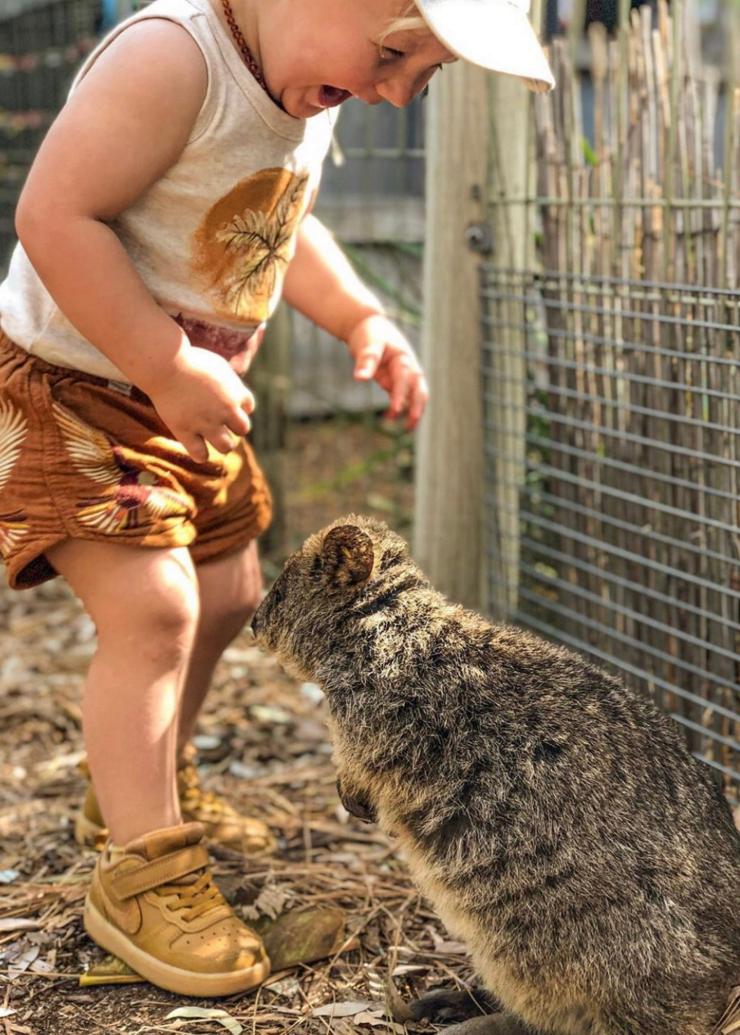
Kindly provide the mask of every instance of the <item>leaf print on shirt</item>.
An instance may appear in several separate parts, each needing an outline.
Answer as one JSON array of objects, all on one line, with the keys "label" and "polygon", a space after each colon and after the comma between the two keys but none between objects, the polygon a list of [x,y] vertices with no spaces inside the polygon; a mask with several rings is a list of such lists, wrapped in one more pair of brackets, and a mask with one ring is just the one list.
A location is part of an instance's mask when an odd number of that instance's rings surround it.
[{"label": "leaf print on shirt", "polygon": [[[0,494],[8,483],[12,472],[21,454],[22,444],[27,432],[27,420],[8,400],[0,400]],[[16,545],[28,532],[27,516],[19,509],[5,514],[0,514],[0,556],[5,560],[9,558]]]},{"label": "leaf print on shirt", "polygon": [[159,519],[177,515],[188,517],[192,514],[189,499],[159,482],[156,474],[144,468],[139,458],[122,447],[114,445],[103,433],[86,424],[61,405],[54,403],[52,408],[68,452],[74,465],[81,474],[104,487],[99,495],[89,497],[77,503],[77,517],[80,523],[103,533],[111,534],[126,529],[149,529]]},{"label": "leaf print on shirt", "polygon": [[238,184],[212,207],[194,237],[192,267],[196,276],[206,283],[217,313],[232,319],[258,324],[269,318],[278,302],[286,269],[294,253],[297,229],[307,207],[308,174],[297,176],[284,168],[265,169]]}]

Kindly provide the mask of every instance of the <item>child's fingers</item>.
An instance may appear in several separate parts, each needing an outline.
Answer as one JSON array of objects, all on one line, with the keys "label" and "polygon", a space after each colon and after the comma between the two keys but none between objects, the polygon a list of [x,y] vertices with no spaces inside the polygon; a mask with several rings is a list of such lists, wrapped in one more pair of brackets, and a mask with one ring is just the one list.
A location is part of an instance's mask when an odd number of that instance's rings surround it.
[{"label": "child's fingers", "polygon": [[371,379],[375,374],[382,357],[385,347],[383,342],[374,343],[370,342],[365,345],[358,354],[355,363],[354,375],[355,379],[362,380]]},{"label": "child's fingers", "polygon": [[429,392],[426,380],[422,373],[412,379],[409,394],[409,402],[407,424],[407,430],[413,430],[417,425],[423,413],[429,398]]},{"label": "child's fingers", "polygon": [[404,364],[397,364],[392,382],[390,396],[390,405],[388,413],[388,418],[396,418],[405,410],[409,391],[409,372]]},{"label": "child's fingers", "polygon": [[388,371],[387,368],[380,367],[375,376],[375,380],[377,383],[386,393],[390,397],[392,390],[393,378]]},{"label": "child's fingers", "polygon": [[255,410],[255,399],[251,392],[243,383],[239,382],[239,398],[236,406],[229,414],[228,419],[224,422],[227,427],[236,434],[240,436],[246,435],[251,429],[251,425],[250,414]]},{"label": "child's fingers", "polygon": [[227,428],[236,435],[241,437],[249,433],[251,429],[251,421],[247,413],[244,409],[235,409],[224,423]]},{"label": "child's fingers", "polygon": [[200,434],[190,433],[183,433],[176,436],[187,451],[191,458],[198,462],[205,462],[208,458],[208,452],[205,439]]},{"label": "child's fingers", "polygon": [[223,426],[221,430],[208,435],[208,441],[217,451],[223,454],[229,453],[236,448],[240,441],[242,436],[230,430],[227,426]]},{"label": "child's fingers", "polygon": [[245,413],[250,414],[254,411],[256,405],[254,396],[246,387],[244,390],[244,395],[239,405]]}]

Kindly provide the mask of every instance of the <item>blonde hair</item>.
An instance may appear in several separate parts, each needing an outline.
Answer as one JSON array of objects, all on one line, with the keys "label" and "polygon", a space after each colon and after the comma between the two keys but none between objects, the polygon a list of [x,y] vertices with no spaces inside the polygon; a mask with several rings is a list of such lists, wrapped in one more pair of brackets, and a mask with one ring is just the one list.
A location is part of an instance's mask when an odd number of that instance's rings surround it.
[{"label": "blonde hair", "polygon": [[404,14],[391,20],[383,31],[380,41],[381,43],[390,35],[397,32],[406,31],[430,31],[427,22],[417,12],[418,10],[415,3],[411,2],[406,9]]}]

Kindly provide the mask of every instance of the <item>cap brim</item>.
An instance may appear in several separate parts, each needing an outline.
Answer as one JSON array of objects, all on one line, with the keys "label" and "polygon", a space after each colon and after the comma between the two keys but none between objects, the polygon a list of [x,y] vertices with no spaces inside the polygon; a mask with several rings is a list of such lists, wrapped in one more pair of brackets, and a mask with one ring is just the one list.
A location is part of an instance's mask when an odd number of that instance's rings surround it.
[{"label": "cap brim", "polygon": [[448,49],[459,57],[485,68],[524,79],[529,88],[537,92],[546,92],[556,86],[553,74],[527,14],[508,0],[416,0],[418,9],[434,34]]}]

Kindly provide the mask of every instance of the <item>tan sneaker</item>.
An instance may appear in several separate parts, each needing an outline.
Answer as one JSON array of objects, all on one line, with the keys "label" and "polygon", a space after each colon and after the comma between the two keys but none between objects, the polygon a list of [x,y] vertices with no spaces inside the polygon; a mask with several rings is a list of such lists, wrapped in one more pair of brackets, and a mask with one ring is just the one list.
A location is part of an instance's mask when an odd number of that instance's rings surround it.
[{"label": "tan sneaker", "polygon": [[[203,789],[195,762],[196,751],[193,745],[186,745],[178,762],[177,779],[181,813],[184,822],[198,822],[202,824],[208,841],[223,845],[246,855],[255,856],[274,852],[278,845],[266,824],[255,818],[240,815],[223,797]],[[108,835],[91,780],[87,788],[84,803],[75,820],[75,838],[78,844],[101,849]],[[90,781],[90,771],[84,760],[79,768]]]},{"label": "tan sneaker", "polygon": [[87,933],[100,947],[117,957],[151,983],[178,994],[194,996],[224,996],[251,989],[268,978],[271,966],[260,937],[238,919],[213,882],[201,824],[190,823],[154,831],[119,849],[107,843],[98,859],[85,905],[84,922]]},{"label": "tan sneaker", "polygon": [[275,839],[266,824],[257,819],[240,815],[222,796],[203,789],[196,765],[197,751],[190,743],[182,751],[178,765],[177,778],[181,812],[184,820],[200,822],[204,827],[208,840],[223,845],[252,856],[274,852],[277,846]]}]

